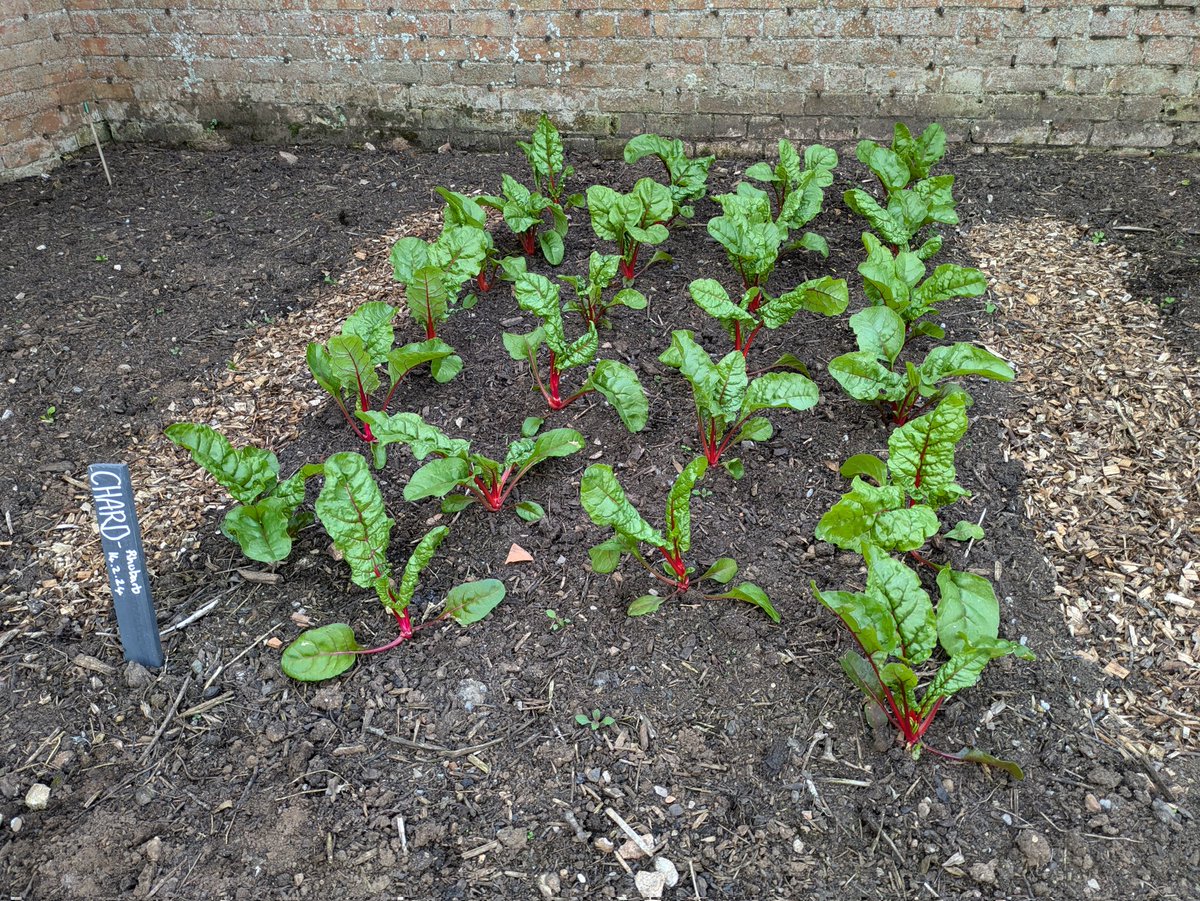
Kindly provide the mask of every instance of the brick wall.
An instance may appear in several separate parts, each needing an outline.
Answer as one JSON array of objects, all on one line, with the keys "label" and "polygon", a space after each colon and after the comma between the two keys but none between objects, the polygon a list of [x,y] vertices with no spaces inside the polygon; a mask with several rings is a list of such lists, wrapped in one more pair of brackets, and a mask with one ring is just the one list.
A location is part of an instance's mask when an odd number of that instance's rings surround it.
[{"label": "brick wall", "polygon": [[[651,130],[683,137],[729,152],[755,153],[780,135],[833,141],[885,134],[895,119],[941,121],[953,138],[981,143],[1200,148],[1197,78],[1200,71],[1200,19],[1195,1],[1161,0],[1092,4],[1040,0],[511,0],[0,0],[0,4],[39,8],[28,22],[0,20],[0,72],[8,55],[39,94],[28,60],[36,46],[48,50],[38,76],[71,84],[86,59],[87,94],[99,97],[115,137],[184,140],[226,135],[265,140],[379,140],[398,135],[429,146],[508,148],[512,134],[527,131],[539,110],[548,110],[577,146],[612,153],[628,135]],[[23,147],[19,160],[52,129],[56,105],[40,108],[19,89],[29,119],[6,119],[0,145]],[[65,4],[75,41],[48,42]],[[73,115],[57,113],[69,131]]]}]

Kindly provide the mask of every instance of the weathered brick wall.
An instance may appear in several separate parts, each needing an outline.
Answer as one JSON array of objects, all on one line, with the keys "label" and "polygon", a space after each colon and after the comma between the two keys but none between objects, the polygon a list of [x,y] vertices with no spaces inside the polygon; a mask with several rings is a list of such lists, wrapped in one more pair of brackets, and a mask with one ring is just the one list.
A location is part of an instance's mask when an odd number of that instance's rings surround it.
[{"label": "weathered brick wall", "polygon": [[[835,140],[887,133],[895,119],[942,122],[953,137],[984,143],[1197,148],[1200,144],[1197,74],[1200,69],[1200,22],[1195,1],[1155,0],[1100,4],[1040,0],[623,0],[370,0],[58,0],[68,6],[92,87],[108,91],[104,110],[116,137],[185,139],[235,133],[259,139],[380,139],[398,135],[430,145],[506,148],[513,134],[527,131],[537,112],[548,109],[576,143],[603,153],[642,130],[673,134],[723,149],[753,153],[779,135]],[[44,0],[0,0],[47,6]]]}]

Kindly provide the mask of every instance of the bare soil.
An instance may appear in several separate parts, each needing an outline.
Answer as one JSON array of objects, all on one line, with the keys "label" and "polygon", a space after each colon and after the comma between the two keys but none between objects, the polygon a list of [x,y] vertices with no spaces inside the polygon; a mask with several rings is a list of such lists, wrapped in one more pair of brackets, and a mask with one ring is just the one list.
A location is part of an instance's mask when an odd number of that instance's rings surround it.
[{"label": "bare soil", "polygon": [[[699,224],[676,229],[668,245],[675,264],[652,268],[637,285],[652,298],[647,314],[619,311],[603,352],[634,366],[651,396],[649,428],[631,436],[602,401],[583,400],[549,420],[584,432],[589,451],[538,469],[520,491],[549,511],[540,524],[467,510],[428,572],[427,600],[467,577],[502,577],[510,594],[495,616],[469,631],[434,630],[320,688],[289,682],[262,637],[298,634],[291,615],[352,623],[363,640],[390,638],[386,615],[350,583],[317,529],[304,532],[277,585],[246,581],[237,549],[215,533],[153,580],[164,627],[220,596],[213,612],[167,638],[168,663],[159,674],[124,666],[105,595],[85,614],[64,615],[59,578],[34,561],[78,499],[88,462],[128,459],[135,441],[180,418],[257,328],[322,302],[362,247],[407,214],[437,206],[433,185],[493,191],[502,171],[524,172],[522,157],[305,149],[294,166],[266,147],[204,153],[118,146],[113,190],[87,158],[44,178],[0,187],[0,514],[0,560],[6,573],[0,622],[0,888],[20,899],[393,897],[407,899],[638,898],[631,873],[648,865],[604,849],[626,840],[606,810],[651,833],[681,877],[667,897],[748,899],[1003,898],[1194,898],[1200,895],[1196,747],[1167,747],[1156,761],[1131,754],[1105,726],[1101,695],[1121,688],[1083,658],[1065,626],[1042,545],[1025,520],[1021,464],[1003,459],[1006,386],[979,389],[959,473],[977,499],[956,514],[988,507],[988,538],[971,551],[941,546],[936,555],[995,577],[1005,637],[1027,639],[1037,663],[1001,662],[943,712],[930,740],[948,752],[971,744],[1020,761],[1028,778],[906,754],[866,727],[860,702],[836,665],[849,639],[811,597],[809,579],[836,588],[861,580],[856,560],[812,539],[815,523],[843,489],[834,467],[849,454],[886,447],[887,424],[840,393],[824,366],[852,345],[845,321],[805,316],[755,345],[760,360],[791,351],[806,361],[823,392],[813,413],[773,415],[776,437],[744,453],[744,481],[713,471],[695,502],[697,563],[734,555],[784,616],[777,627],[749,607],[688,599],[645,619],[627,619],[623,608],[649,587],[633,567],[619,579],[590,574],[584,549],[601,537],[578,508],[578,478],[593,456],[617,467],[628,494],[648,515],[659,509],[694,432],[686,387],[656,359],[673,327],[692,327],[711,351],[726,341],[685,296],[692,277],[725,275],[723,257]],[[1128,246],[1139,258],[1133,292],[1160,306],[1181,349],[1196,356],[1198,165],[1194,158],[952,153],[945,166],[957,175],[963,222],[939,260],[969,261],[964,235],[973,224],[1050,212]],[[414,377],[402,402],[496,456],[543,407],[498,336],[521,313],[501,286],[445,326],[467,368],[446,387]],[[775,277],[778,286],[827,273],[849,279],[857,306],[858,226],[836,199],[862,172],[846,147],[818,229],[831,242],[832,259],[789,258]],[[334,407],[319,406],[301,424],[301,438],[280,449],[284,470],[357,445]],[[397,521],[396,554],[439,519],[436,504],[406,505],[399,495],[414,461],[395,447],[381,481]],[[609,162],[576,160],[579,186],[599,181],[626,189],[642,171]],[[984,298],[956,305],[946,318],[952,339],[970,339],[988,315]],[[561,274],[580,271],[596,241],[576,213]],[[25,795],[36,781],[52,789],[47,810],[28,810]],[[593,732],[574,719],[596,709],[616,723]],[[712,186],[731,187],[740,165],[721,161]],[[532,553],[533,564],[502,565],[513,542]]]}]

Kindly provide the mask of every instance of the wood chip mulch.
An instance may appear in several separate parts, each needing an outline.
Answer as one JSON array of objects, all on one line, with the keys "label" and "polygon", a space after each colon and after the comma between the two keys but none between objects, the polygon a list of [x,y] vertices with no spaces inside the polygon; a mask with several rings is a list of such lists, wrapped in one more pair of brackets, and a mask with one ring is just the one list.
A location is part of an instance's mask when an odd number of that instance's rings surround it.
[{"label": "wood chip mulch", "polygon": [[1010,439],[1009,454],[1026,466],[1025,501],[1028,517],[1045,543],[1066,622],[1084,657],[1098,664],[1109,679],[1097,701],[1124,742],[1143,753],[1170,756],[1195,749],[1200,730],[1200,450],[1200,369],[1170,344],[1157,309],[1131,296],[1124,281],[1130,263],[1121,247],[1093,244],[1082,229],[1050,219],[976,226],[966,243],[988,277],[997,315],[984,341],[1015,365],[1018,413],[1006,421]]}]

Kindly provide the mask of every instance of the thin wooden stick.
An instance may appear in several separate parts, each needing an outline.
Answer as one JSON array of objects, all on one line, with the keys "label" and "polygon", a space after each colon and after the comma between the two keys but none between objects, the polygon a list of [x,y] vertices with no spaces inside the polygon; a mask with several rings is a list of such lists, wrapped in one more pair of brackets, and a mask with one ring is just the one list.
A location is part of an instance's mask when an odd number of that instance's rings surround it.
[{"label": "thin wooden stick", "polygon": [[107,164],[93,119],[87,102],[83,102],[83,106],[96,146],[108,185],[111,189],[113,183],[108,165]]}]

